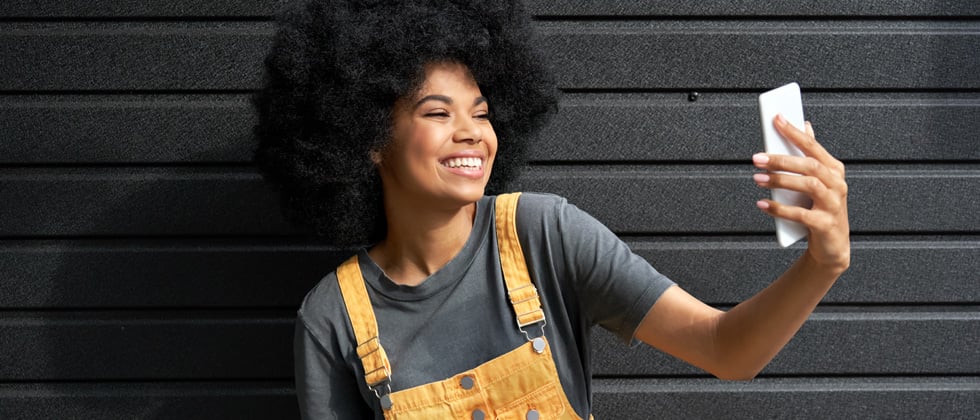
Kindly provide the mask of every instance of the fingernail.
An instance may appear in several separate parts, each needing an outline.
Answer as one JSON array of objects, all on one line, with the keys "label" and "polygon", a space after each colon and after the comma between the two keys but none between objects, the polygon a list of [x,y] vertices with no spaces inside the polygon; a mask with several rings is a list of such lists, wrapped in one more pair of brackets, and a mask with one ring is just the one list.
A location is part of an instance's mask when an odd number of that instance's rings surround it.
[{"label": "fingernail", "polygon": [[767,210],[770,206],[768,202],[764,200],[758,200],[756,204],[758,208],[763,210]]},{"label": "fingernail", "polygon": [[767,174],[758,173],[753,175],[753,179],[758,183],[763,184],[768,183],[771,177]]},{"label": "fingernail", "polygon": [[783,114],[777,114],[775,118],[775,123],[778,125],[782,125],[786,124],[786,121],[782,115]]},{"label": "fingernail", "polygon": [[767,154],[763,153],[758,153],[754,155],[753,155],[752,159],[754,163],[761,164],[765,164],[769,162],[769,157]]}]

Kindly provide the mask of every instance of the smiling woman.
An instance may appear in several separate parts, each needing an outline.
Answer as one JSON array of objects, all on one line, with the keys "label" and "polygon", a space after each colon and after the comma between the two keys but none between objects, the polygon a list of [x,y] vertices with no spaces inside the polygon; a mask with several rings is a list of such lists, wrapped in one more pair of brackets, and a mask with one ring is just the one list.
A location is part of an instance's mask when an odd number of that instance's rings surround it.
[{"label": "smiling woman", "polygon": [[[402,98],[394,105],[391,140],[381,151],[371,153],[382,181],[386,218],[388,222],[387,237],[370,249],[369,255],[397,285],[417,285],[448,262],[462,247],[469,235],[476,210],[476,203],[483,195],[491,173],[497,149],[496,135],[489,120],[488,104],[468,69],[457,62],[438,62],[426,65],[424,82],[416,96]],[[433,256],[422,266],[397,264],[408,250],[392,248],[410,244]],[[432,237],[424,232],[434,232]]]},{"label": "smiling woman", "polygon": [[387,229],[381,193],[381,182],[373,156],[387,148],[392,140],[394,104],[410,100],[414,106],[424,95],[418,95],[426,78],[426,65],[452,62],[464,67],[485,97],[492,98],[486,109],[502,142],[499,152],[507,157],[496,165],[488,181],[488,192],[501,192],[525,162],[525,146],[554,112],[558,95],[550,74],[533,47],[529,20],[519,1],[479,2],[342,0],[295,1],[279,15],[276,39],[266,62],[266,84],[254,98],[260,121],[254,130],[259,142],[255,158],[263,174],[279,190],[283,209],[291,221],[309,227],[339,245],[363,246],[383,239]]},{"label": "smiling woman", "polygon": [[850,261],[844,167],[816,142],[812,129],[797,130],[777,117],[774,128],[804,151],[806,158],[757,154],[753,163],[770,174],[755,179],[760,187],[795,189],[814,198],[809,210],[760,200],[761,211],[803,223],[811,231],[808,251],[771,286],[726,313],[703,304],[656,271],[605,226],[561,197],[537,193],[484,195],[510,178],[522,164],[524,147],[555,108],[555,89],[532,47],[528,21],[518,2],[311,0],[281,17],[278,38],[267,62],[268,84],[255,98],[259,111],[257,162],[265,175],[279,187],[285,209],[295,220],[311,225],[337,244],[362,246],[354,255],[322,279],[307,295],[297,315],[294,352],[297,393],[303,418],[445,419],[468,418],[584,419],[592,417],[591,326],[601,325],[629,344],[641,340],[724,379],[752,378],[789,340]]},{"label": "smiling woman", "polygon": [[[454,208],[477,201],[483,194],[490,175],[497,147],[497,139],[489,118],[489,105],[467,68],[463,64],[447,62],[426,65],[424,82],[418,94],[421,99],[406,98],[395,105],[393,115],[392,141],[380,155],[378,163],[385,195],[400,204],[412,204]],[[415,181],[420,185],[407,185]]]}]

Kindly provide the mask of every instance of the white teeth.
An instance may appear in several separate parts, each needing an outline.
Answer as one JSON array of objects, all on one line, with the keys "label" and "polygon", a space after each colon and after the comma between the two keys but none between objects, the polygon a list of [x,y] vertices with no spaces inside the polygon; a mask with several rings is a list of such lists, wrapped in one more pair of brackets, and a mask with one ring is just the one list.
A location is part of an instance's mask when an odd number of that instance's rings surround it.
[{"label": "white teeth", "polygon": [[470,168],[478,168],[482,167],[482,159],[474,157],[465,157],[463,158],[454,158],[448,159],[442,163],[444,167],[457,168],[463,167]]}]

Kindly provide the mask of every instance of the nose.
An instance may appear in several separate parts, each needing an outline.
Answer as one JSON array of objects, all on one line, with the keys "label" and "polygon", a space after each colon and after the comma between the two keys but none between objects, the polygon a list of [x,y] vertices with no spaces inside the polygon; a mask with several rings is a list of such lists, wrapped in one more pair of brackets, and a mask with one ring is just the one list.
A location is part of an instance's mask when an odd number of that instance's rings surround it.
[{"label": "nose", "polygon": [[456,142],[463,142],[478,143],[482,141],[483,137],[483,131],[477,123],[474,117],[466,115],[458,118],[456,118],[453,140]]}]

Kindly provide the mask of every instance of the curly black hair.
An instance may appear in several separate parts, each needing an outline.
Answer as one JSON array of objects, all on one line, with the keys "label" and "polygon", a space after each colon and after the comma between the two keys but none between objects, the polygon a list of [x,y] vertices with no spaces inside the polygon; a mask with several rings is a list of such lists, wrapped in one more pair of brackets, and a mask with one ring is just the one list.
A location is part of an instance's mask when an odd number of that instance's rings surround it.
[{"label": "curly black hair", "polygon": [[383,149],[390,138],[393,106],[398,99],[416,94],[424,81],[424,65],[435,62],[456,62],[467,66],[489,102],[491,118],[499,141],[498,154],[487,189],[489,193],[499,193],[526,163],[525,147],[554,111],[558,97],[553,78],[532,43],[531,23],[519,0],[497,1],[457,0],[305,0],[280,14],[273,47],[265,62],[267,83],[253,98],[258,113],[256,162],[264,177],[277,187],[286,219],[308,227],[338,246],[366,245],[382,239],[387,232],[380,178],[369,154]]}]

